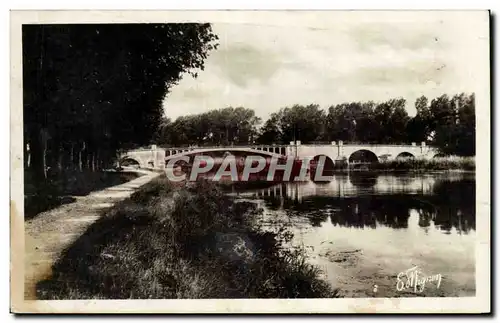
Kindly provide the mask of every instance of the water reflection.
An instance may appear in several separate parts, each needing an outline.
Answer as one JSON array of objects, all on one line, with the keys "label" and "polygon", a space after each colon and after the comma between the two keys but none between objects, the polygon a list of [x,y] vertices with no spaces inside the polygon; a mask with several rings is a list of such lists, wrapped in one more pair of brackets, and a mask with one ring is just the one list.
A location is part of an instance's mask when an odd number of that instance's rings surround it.
[{"label": "water reflection", "polygon": [[334,226],[353,228],[369,228],[388,227],[394,229],[407,229],[413,217],[415,223],[426,232],[430,228],[438,229],[445,234],[455,230],[461,234],[466,234],[475,229],[475,179],[473,174],[435,175],[384,175],[360,173],[336,174],[331,181],[326,183],[307,182],[303,183],[284,183],[265,188],[250,190],[240,187],[233,194],[263,200],[266,208],[272,211],[283,210],[290,216],[307,218],[311,225],[317,227],[329,221]]}]

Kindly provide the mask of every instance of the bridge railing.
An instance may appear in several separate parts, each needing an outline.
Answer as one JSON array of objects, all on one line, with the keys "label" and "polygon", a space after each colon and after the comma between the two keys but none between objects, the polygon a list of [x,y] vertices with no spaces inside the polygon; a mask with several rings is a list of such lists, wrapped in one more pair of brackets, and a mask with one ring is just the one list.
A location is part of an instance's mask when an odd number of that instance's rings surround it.
[{"label": "bridge railing", "polygon": [[165,148],[166,157],[168,157],[191,151],[206,151],[210,152],[211,150],[218,151],[222,151],[226,150],[230,151],[239,149],[245,151],[249,150],[258,151],[275,154],[281,155],[285,155],[287,151],[288,146],[280,145],[261,145],[255,146],[223,146],[205,147],[201,147],[179,148],[180,147]]},{"label": "bridge railing", "polygon": [[247,145],[242,144],[240,145],[222,145],[200,146],[186,146],[158,147],[166,150],[179,149],[207,149],[218,148],[216,149],[225,148],[243,148],[264,147],[286,147],[291,145],[279,144],[245,144]]}]

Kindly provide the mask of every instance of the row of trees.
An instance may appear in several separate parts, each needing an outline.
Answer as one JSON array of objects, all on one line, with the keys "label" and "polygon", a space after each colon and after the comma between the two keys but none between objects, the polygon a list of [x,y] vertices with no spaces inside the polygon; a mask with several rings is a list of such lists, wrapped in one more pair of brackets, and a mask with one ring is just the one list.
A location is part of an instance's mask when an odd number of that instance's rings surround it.
[{"label": "row of trees", "polygon": [[417,114],[411,118],[407,112],[405,99],[398,98],[379,103],[371,102],[360,102],[344,103],[329,107],[327,111],[314,104],[308,105],[296,105],[284,108],[275,113],[261,126],[260,118],[256,117],[253,110],[240,107],[215,110],[201,114],[180,117],[172,122],[169,118],[164,119],[156,139],[159,144],[168,146],[191,145],[264,144],[287,144],[291,141],[299,140],[303,143],[338,141],[389,144],[420,142],[424,141],[428,144],[437,146],[444,154],[475,155],[475,103],[474,94],[467,95],[463,93],[452,96],[443,95],[430,101],[424,96],[417,99],[415,103]]},{"label": "row of trees", "polygon": [[258,135],[258,126],[261,122],[260,118],[255,116],[255,111],[241,107],[237,108],[228,107],[223,109],[214,110],[204,113],[196,115],[181,116],[173,122],[168,118],[164,118],[160,126],[156,139],[159,144],[174,146],[193,145],[216,145],[247,144],[256,140]]},{"label": "row of trees", "polygon": [[209,24],[82,24],[78,25],[24,25],[22,30],[23,40],[23,84],[25,169],[37,179],[42,180],[47,177],[47,169],[51,168],[60,171],[67,169],[96,169],[106,166],[115,158],[118,150],[149,143],[159,127],[163,113],[162,102],[169,88],[179,80],[185,71],[195,76],[198,69],[203,69],[203,63],[209,52],[217,46],[217,36],[213,34]]}]

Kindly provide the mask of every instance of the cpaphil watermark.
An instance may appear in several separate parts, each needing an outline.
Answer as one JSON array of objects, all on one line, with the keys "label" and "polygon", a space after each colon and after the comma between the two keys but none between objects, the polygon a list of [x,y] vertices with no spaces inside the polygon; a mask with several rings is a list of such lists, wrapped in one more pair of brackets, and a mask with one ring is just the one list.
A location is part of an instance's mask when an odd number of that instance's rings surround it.
[{"label": "cpaphil watermark", "polygon": [[401,272],[397,276],[396,290],[401,291],[412,289],[415,293],[419,293],[423,292],[425,288],[427,283],[431,283],[436,284],[436,288],[439,289],[442,279],[442,274],[426,275],[416,266]]},{"label": "cpaphil watermark", "polygon": [[[220,181],[223,177],[228,178],[232,181],[248,181],[251,175],[260,174],[266,181],[274,181],[277,177],[282,181],[304,181],[308,180],[308,174],[314,173],[311,179],[315,181],[327,181],[332,179],[332,177],[324,174],[326,161],[327,156],[319,156],[319,158],[314,164],[310,163],[313,159],[309,157],[295,158],[281,158],[277,157],[267,158],[257,155],[252,155],[238,159],[232,155],[227,156],[217,165],[213,157],[208,156],[196,155],[193,159],[187,156],[174,157],[168,161],[165,170],[168,179],[175,182],[180,181],[195,181],[202,175],[212,173],[211,181]],[[189,173],[176,174],[174,169],[180,165],[189,165]]]}]

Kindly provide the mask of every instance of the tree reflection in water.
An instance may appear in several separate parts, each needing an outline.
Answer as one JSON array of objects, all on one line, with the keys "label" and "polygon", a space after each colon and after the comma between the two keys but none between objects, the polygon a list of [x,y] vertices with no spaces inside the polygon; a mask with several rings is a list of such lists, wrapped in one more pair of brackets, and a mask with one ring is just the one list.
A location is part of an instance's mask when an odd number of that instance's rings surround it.
[{"label": "tree reflection in water", "polygon": [[[319,226],[328,221],[337,226],[359,228],[376,228],[380,226],[396,229],[403,229],[408,227],[408,221],[412,210],[418,215],[418,225],[424,229],[434,225],[445,233],[449,233],[453,228],[459,233],[466,234],[475,229],[475,179],[450,180],[440,179],[435,181],[431,191],[424,194],[422,191],[405,191],[392,193],[391,191],[378,192],[374,189],[378,176],[372,174],[365,177],[360,173],[356,174],[351,173],[348,178],[351,184],[361,190],[355,195],[338,196],[334,190],[335,186],[331,186],[331,194],[319,196],[315,195],[303,197],[299,199],[294,196],[276,196],[271,194],[263,197],[269,210],[285,210],[289,216],[297,216],[306,217],[310,222],[312,226]],[[294,185],[293,183],[282,184],[281,192],[287,192],[286,185]],[[405,180],[398,180],[398,184],[405,183]],[[300,191],[301,186],[297,186]]]}]

